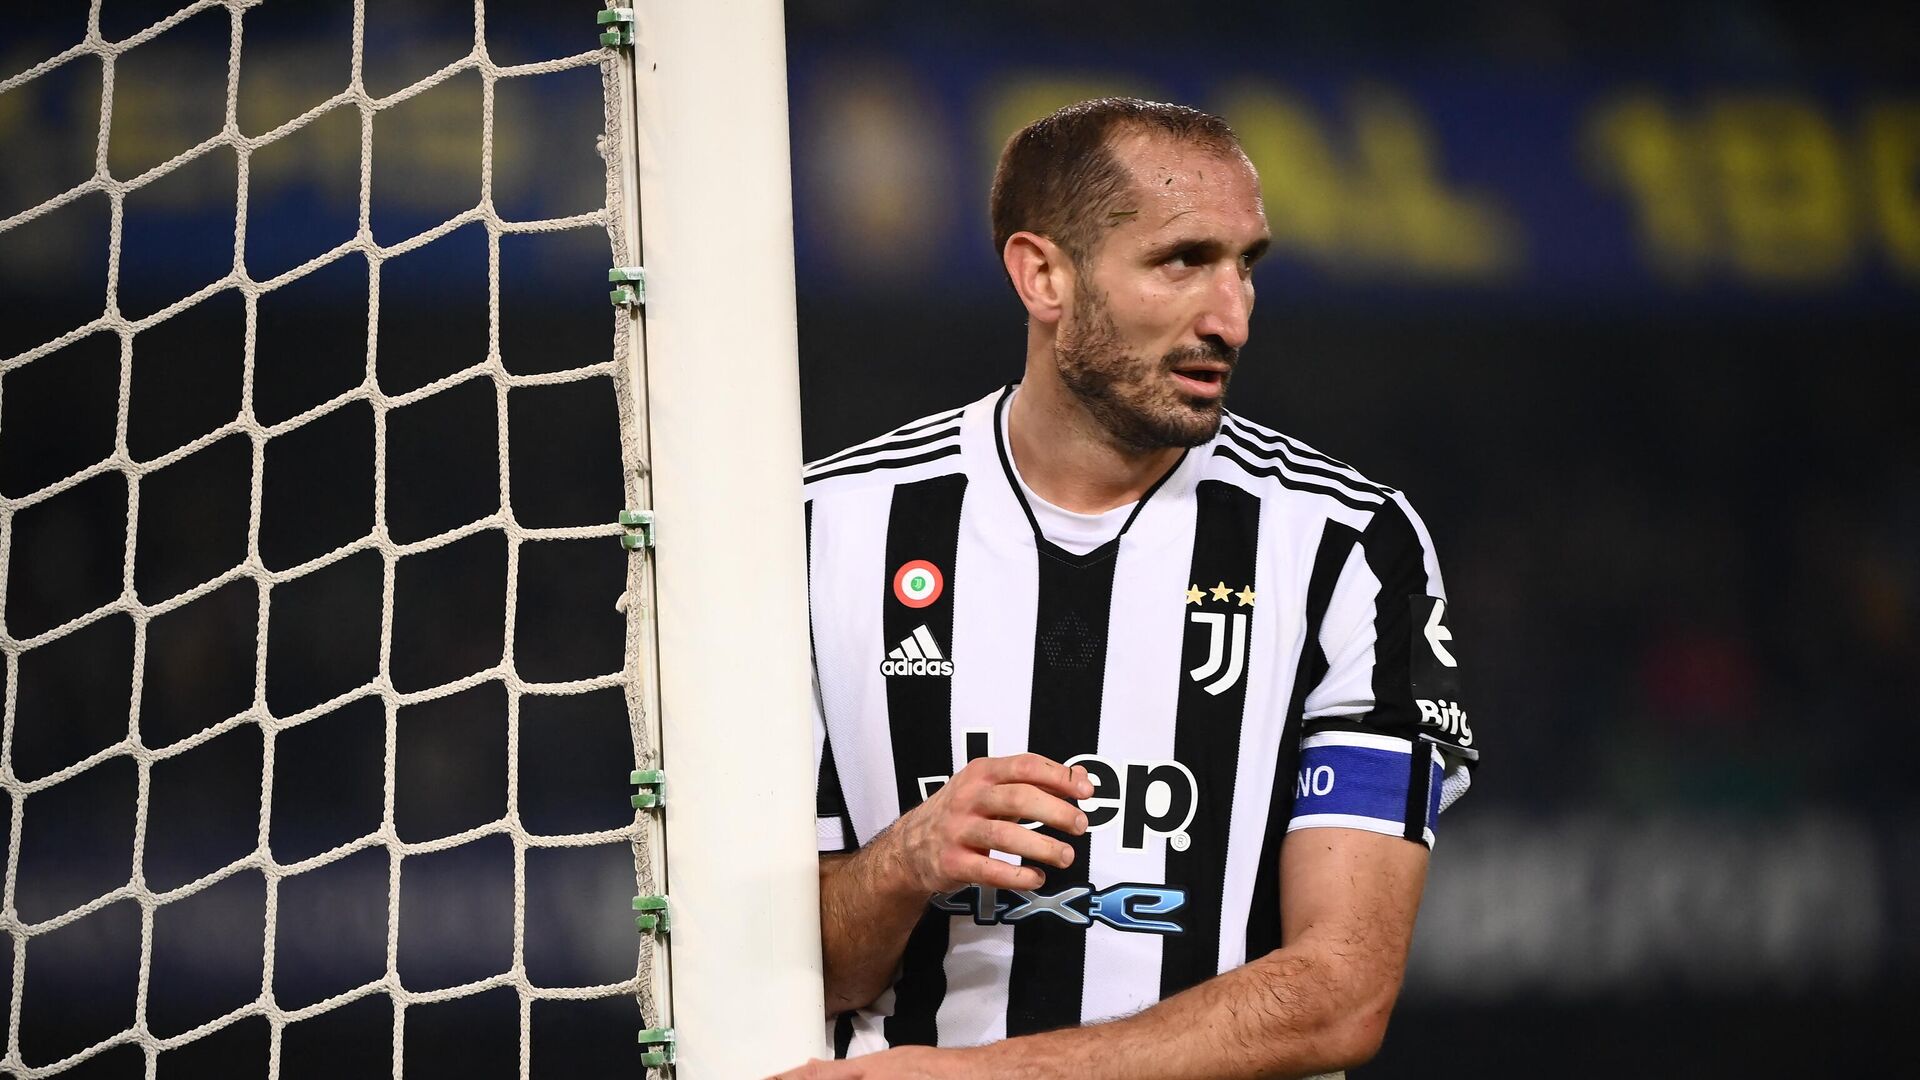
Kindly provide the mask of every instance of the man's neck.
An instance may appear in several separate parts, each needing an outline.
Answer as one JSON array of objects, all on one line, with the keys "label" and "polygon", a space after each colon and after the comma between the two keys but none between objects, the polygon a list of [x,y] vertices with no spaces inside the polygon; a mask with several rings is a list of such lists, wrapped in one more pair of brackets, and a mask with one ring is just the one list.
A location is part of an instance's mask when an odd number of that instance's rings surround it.
[{"label": "man's neck", "polygon": [[1138,452],[1119,445],[1064,387],[1050,380],[1028,378],[1011,401],[1008,420],[1009,448],[1021,478],[1034,493],[1053,505],[1077,513],[1099,513],[1137,501],[1173,466],[1183,452],[1178,446]]}]

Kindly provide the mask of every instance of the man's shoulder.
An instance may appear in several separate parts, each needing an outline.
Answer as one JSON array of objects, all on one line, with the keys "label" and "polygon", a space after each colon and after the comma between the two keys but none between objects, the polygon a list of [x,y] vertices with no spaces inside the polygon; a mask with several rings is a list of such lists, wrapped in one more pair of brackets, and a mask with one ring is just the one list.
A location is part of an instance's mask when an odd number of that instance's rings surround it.
[{"label": "man's shoulder", "polygon": [[903,482],[962,470],[962,433],[970,411],[982,403],[976,402],[921,416],[873,438],[807,463],[803,468],[803,481],[806,497],[812,499],[836,493],[897,485]]},{"label": "man's shoulder", "polygon": [[1219,432],[1208,448],[1210,471],[1253,486],[1262,494],[1289,492],[1317,496],[1364,514],[1404,500],[1397,488],[1375,481],[1348,463],[1321,451],[1299,439],[1235,413],[1225,413]]}]

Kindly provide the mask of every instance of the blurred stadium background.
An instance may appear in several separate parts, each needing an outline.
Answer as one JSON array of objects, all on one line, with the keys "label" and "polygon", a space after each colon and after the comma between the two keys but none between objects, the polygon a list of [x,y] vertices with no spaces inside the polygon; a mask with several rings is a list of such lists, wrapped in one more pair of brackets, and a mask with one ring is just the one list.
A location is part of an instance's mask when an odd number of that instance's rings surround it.
[{"label": "blurred stadium background", "polygon": [[[1882,1061],[1920,1000],[1920,789],[1903,747],[1920,671],[1920,8],[1724,0],[1387,3],[1382,0],[1166,3],[792,1],[787,5],[806,453],[810,458],[1018,377],[1023,332],[986,236],[986,183],[1005,134],[1057,103],[1115,91],[1188,102],[1225,114],[1260,167],[1276,239],[1232,404],[1412,493],[1441,548],[1487,765],[1442,832],[1408,986],[1374,1076],[1836,1075]],[[393,528],[423,537],[487,512],[506,468],[523,521],[607,521],[620,500],[613,399],[604,379],[513,393],[513,442],[501,461],[490,390],[448,391],[389,432],[430,467],[388,479]],[[600,81],[590,68],[503,84],[495,115],[495,202],[512,219],[563,217],[601,204]],[[119,347],[96,334],[0,382],[0,492],[17,498],[98,459],[111,447]],[[416,386],[470,363],[487,345],[485,236],[466,227],[384,268],[378,341],[382,385]],[[485,686],[403,713],[397,812],[402,836],[443,836],[500,814],[505,790],[504,694]],[[502,241],[501,349],[512,372],[555,370],[606,356],[605,235],[591,230]],[[479,195],[479,79],[463,74],[383,116],[375,131],[374,232],[388,243],[471,207]],[[352,258],[262,300],[254,398],[263,420],[286,418],[359,382],[367,351],[367,273]],[[133,764],[117,758],[38,797],[20,840],[19,915],[40,920],[125,882],[132,841]],[[358,128],[348,109],[254,159],[245,254],[257,277],[293,266],[351,236],[357,215]],[[113,621],[28,654],[19,677],[15,772],[41,776],[125,735],[132,635]],[[110,156],[117,176],[158,164],[220,128],[228,22],[218,8],[171,29],[118,66]],[[512,900],[503,851],[485,841],[408,862],[400,965],[409,985],[452,985],[503,968]],[[5,601],[10,632],[48,628],[119,590],[125,488],[86,484],[15,519]],[[270,445],[262,551],[271,566],[298,562],[366,531],[373,498],[369,415],[346,409]],[[21,1021],[30,1063],[71,1054],[131,1022],[138,917],[119,903],[36,943]],[[239,406],[241,304],[222,293],[137,341],[128,441],[147,458],[217,426]],[[128,199],[119,276],[123,308],[151,313],[231,265],[235,187],[231,156],[198,162]],[[147,874],[178,885],[251,849],[258,825],[259,737],[240,728],[155,771]],[[139,588],[166,596],[233,565],[245,546],[247,452],[241,439],[203,449],[142,485]],[[515,649],[522,670],[556,680],[619,667],[621,551],[608,540],[527,548]],[[261,973],[260,886],[237,878],[159,916],[151,1024],[176,1033],[252,999]],[[98,316],[106,273],[106,200],[90,196],[0,238],[0,357],[12,356]],[[309,1002],[376,976],[384,962],[386,864],[370,851],[283,887],[278,995]],[[275,594],[268,700],[297,710],[368,678],[379,599],[378,561],[351,559]],[[255,633],[251,586],[219,591],[158,620],[148,649],[142,727],[193,732],[247,704]],[[542,983],[617,981],[633,972],[624,849],[529,863],[528,967]],[[394,669],[433,684],[499,659],[504,546],[486,533],[423,559],[396,631]],[[611,691],[560,700],[521,749],[522,815],[561,832],[624,823],[625,719]],[[315,853],[380,818],[378,705],[283,735],[275,841]],[[91,175],[100,66],[75,63],[0,98],[0,219]],[[249,12],[239,103],[243,131],[270,129],[345,85],[349,2],[272,3]],[[408,1073],[515,1076],[514,998],[494,994],[408,1012]],[[368,89],[411,83],[469,48],[470,4],[369,2]],[[630,1001],[535,1008],[533,1073],[639,1073]],[[366,1001],[288,1029],[282,1075],[383,1073],[391,1053],[389,1007]],[[592,6],[489,3],[486,41],[502,64],[590,48]],[[79,40],[85,3],[0,14],[0,79]],[[263,1074],[267,1025],[252,1019],[160,1059],[163,1076]],[[105,0],[102,31],[124,38],[176,5]],[[72,1075],[138,1076],[141,1056],[123,1047]]]}]

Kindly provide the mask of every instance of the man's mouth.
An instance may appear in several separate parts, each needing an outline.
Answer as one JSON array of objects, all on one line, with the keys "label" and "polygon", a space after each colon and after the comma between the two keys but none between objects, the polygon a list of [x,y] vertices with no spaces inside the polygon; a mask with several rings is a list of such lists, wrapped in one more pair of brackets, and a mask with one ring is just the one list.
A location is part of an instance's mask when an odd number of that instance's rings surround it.
[{"label": "man's mouth", "polygon": [[1190,364],[1173,368],[1172,373],[1186,391],[1201,396],[1216,396],[1223,390],[1230,370],[1227,366],[1218,364]]}]

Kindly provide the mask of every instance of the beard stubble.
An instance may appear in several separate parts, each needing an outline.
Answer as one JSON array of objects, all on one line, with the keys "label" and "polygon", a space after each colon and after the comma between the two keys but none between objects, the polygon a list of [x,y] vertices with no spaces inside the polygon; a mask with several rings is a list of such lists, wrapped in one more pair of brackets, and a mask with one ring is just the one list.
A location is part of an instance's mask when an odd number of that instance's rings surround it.
[{"label": "beard stubble", "polygon": [[1220,426],[1230,371],[1221,374],[1221,394],[1210,399],[1183,393],[1166,377],[1179,366],[1205,359],[1237,365],[1238,350],[1218,342],[1172,350],[1157,359],[1128,353],[1104,295],[1088,287],[1077,294],[1074,305],[1074,330],[1055,341],[1056,369],[1064,385],[1121,449],[1139,454],[1174,447],[1194,448],[1212,439]]}]

